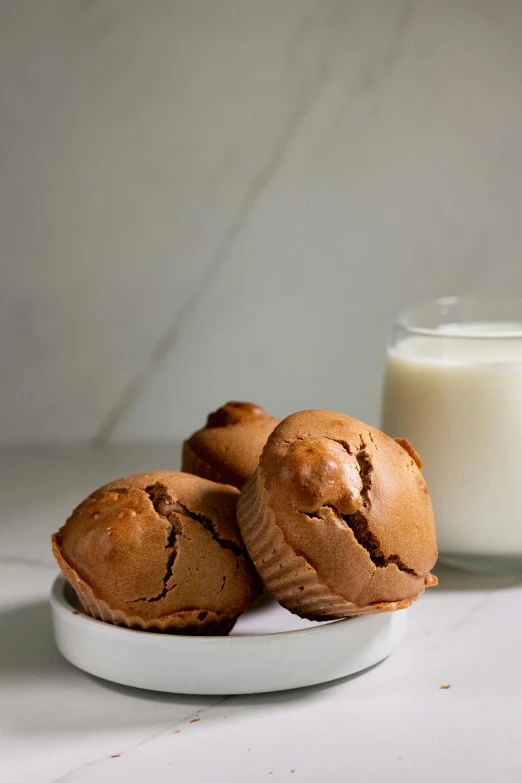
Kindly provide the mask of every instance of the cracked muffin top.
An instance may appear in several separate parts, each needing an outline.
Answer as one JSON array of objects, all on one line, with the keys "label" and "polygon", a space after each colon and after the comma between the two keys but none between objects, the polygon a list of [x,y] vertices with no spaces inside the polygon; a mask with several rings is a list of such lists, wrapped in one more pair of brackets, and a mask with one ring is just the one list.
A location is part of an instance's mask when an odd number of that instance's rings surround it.
[{"label": "cracked muffin top", "polygon": [[238,522],[249,553],[266,585],[281,603],[301,616],[324,619],[398,608],[409,605],[427,585],[437,583],[429,573],[437,558],[434,520],[428,489],[420,471],[421,461],[407,440],[396,441],[370,426],[344,415],[312,409],[291,415],[273,431],[262,454],[257,471],[244,488],[238,507]]},{"label": "cracked muffin top", "polygon": [[182,471],[241,488],[254,472],[258,464],[260,455],[268,437],[280,420],[269,416],[264,409],[257,405],[247,402],[229,402],[208,416],[206,426],[196,432],[183,444]]},{"label": "cracked muffin top", "polygon": [[171,472],[155,472],[122,478],[99,489],[78,506],[58,533],[53,536],[53,551],[64,574],[73,586],[86,610],[95,617],[134,627],[189,633],[220,633],[230,629],[237,618],[260,594],[260,582],[244,547],[236,522],[237,489],[183,473]]}]

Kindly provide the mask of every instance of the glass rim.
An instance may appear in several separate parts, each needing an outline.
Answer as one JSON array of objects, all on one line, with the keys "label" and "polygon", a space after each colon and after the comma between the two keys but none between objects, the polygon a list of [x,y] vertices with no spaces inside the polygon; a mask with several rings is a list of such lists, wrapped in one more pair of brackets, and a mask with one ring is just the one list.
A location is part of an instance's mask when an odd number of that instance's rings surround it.
[{"label": "glass rim", "polygon": [[[522,339],[522,295],[498,295],[476,294],[478,295],[448,296],[429,298],[417,302],[400,310],[397,314],[394,321],[394,327],[402,328],[411,335],[453,339],[473,340]],[[486,330],[467,333],[463,332],[459,329],[451,330],[451,326],[460,326],[467,321],[458,319],[443,326],[447,327],[443,331],[440,327],[416,326],[411,323],[412,315],[431,305],[441,310],[441,314],[445,309],[460,305],[477,306],[483,305],[517,306],[520,313],[520,323],[511,320],[508,315],[504,323],[509,324],[513,323],[513,328],[495,331]],[[501,319],[478,318],[477,322],[485,323],[498,321],[502,323]]]}]

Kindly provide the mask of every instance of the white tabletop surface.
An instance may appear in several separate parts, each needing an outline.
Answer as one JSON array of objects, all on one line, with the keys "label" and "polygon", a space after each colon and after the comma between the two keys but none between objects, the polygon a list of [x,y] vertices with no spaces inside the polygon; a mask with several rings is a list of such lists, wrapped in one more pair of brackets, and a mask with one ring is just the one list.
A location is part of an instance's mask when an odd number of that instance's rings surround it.
[{"label": "white tabletop surface", "polygon": [[0,523],[0,780],[4,783],[57,783],[165,781],[228,783],[286,780],[354,783],[384,779],[387,783],[460,781],[464,783],[522,781],[522,579],[481,577],[439,567],[440,587],[429,591],[409,612],[410,620],[406,641],[390,659],[362,674],[333,684],[267,695],[232,697],[190,697],[135,690],[98,680],[72,667],[61,658],[53,643],[47,597],[57,570],[50,551],[50,537],[76,503],[97,485],[129,472],[177,466],[176,447],[124,447],[105,450],[13,450],[0,453],[2,516]]}]

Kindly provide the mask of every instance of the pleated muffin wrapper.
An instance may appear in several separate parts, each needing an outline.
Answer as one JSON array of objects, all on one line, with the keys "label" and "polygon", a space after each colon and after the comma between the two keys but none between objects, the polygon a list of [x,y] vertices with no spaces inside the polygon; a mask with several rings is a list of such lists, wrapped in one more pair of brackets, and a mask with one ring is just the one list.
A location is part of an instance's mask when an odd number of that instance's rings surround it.
[{"label": "pleated muffin wrapper", "polygon": [[226,479],[219,471],[199,458],[191,448],[189,443],[186,440],[183,444],[182,455],[182,471],[188,473],[217,482],[217,483],[230,484],[230,480]]},{"label": "pleated muffin wrapper", "polygon": [[118,626],[136,630],[182,635],[226,636],[231,631],[240,615],[223,617],[214,612],[207,610],[189,610],[146,620],[136,615],[128,614],[119,609],[113,609],[103,600],[97,597],[92,589],[69,564],[63,556],[60,550],[56,534],[52,541],[53,551],[64,576],[74,590],[86,613],[93,618]]},{"label": "pleated muffin wrapper", "polygon": [[[310,620],[330,620],[396,610],[407,608],[418,599],[418,595],[398,601],[375,603],[362,607],[348,601],[321,581],[315,569],[286,542],[282,532],[276,523],[274,512],[263,498],[266,494],[258,472],[246,483],[238,503],[238,522],[245,545],[252,560],[265,585],[280,604],[293,613]],[[437,578],[429,573],[425,580],[425,586],[437,585]]]}]

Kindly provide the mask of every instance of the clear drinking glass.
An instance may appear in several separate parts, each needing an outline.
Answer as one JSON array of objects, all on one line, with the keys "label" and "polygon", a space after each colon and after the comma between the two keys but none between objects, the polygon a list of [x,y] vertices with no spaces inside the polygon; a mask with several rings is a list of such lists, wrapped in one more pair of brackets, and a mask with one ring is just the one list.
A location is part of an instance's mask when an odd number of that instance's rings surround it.
[{"label": "clear drinking glass", "polygon": [[469,296],[438,299],[422,303],[400,314],[395,322],[388,348],[382,412],[382,429],[391,436],[408,438],[424,461],[424,474],[433,500],[441,558],[456,565],[484,571],[522,571],[522,297]]}]

